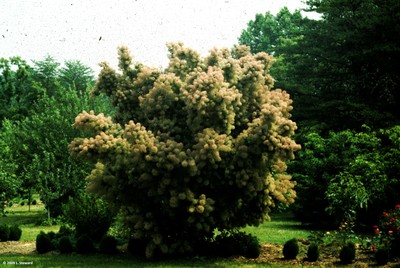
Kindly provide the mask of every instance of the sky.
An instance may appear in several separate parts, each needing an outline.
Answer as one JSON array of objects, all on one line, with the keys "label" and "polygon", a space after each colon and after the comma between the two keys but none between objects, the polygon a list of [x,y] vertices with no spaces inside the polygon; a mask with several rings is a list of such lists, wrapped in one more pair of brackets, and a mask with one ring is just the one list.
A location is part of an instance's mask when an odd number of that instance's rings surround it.
[{"label": "sky", "polygon": [[117,63],[117,48],[122,45],[128,46],[135,61],[157,68],[165,68],[168,64],[166,43],[179,41],[205,55],[214,47],[220,48],[225,47],[231,48],[237,41],[240,34],[250,20],[254,19],[257,13],[264,14],[268,11],[275,15],[282,7],[286,6],[292,11],[306,6],[299,0],[120,0],[116,1],[104,0],[0,0],[0,58],[8,58],[12,56],[20,56],[26,60],[43,60],[48,54],[61,63],[67,60],[79,60],[84,64],[92,68],[97,74],[100,69],[97,64],[106,60],[116,69]]}]

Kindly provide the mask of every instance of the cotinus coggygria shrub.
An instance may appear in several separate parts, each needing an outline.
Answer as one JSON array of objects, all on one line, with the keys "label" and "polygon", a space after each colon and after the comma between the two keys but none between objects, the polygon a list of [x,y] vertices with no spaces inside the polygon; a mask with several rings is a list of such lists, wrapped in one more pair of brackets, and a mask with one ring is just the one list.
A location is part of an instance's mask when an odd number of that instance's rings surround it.
[{"label": "cotinus coggygria shrub", "polygon": [[107,94],[117,110],[113,118],[91,112],[83,112],[76,117],[74,126],[85,131],[86,138],[77,138],[68,146],[73,155],[92,161],[96,165],[88,179],[88,190],[100,196],[121,210],[125,224],[133,233],[132,239],[144,241],[146,257],[152,257],[155,252],[163,254],[180,254],[192,252],[194,241],[213,238],[214,230],[229,230],[249,225],[257,225],[269,218],[268,213],[276,202],[293,203],[295,196],[294,183],[286,172],[286,162],[294,157],[293,152],[301,147],[291,139],[296,129],[296,124],[290,120],[291,100],[287,93],[279,89],[273,89],[273,79],[268,72],[274,59],[265,53],[251,54],[248,47],[238,46],[231,49],[212,49],[207,57],[203,58],[195,51],[184,47],[181,43],[168,44],[170,65],[164,70],[150,68],[138,63],[134,63],[126,47],[119,48],[119,67],[122,72],[116,72],[107,63],[103,64],[93,94]]}]

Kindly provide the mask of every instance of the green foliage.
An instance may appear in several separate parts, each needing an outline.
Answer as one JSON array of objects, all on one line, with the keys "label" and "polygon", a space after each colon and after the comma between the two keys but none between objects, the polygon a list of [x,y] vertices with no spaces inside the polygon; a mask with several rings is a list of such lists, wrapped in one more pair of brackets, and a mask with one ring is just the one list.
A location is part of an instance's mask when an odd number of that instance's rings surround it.
[{"label": "green foliage", "polygon": [[10,227],[6,224],[1,224],[0,227],[0,241],[2,242],[7,241],[9,240],[10,232]]},{"label": "green foliage", "polygon": [[15,120],[19,120],[28,115],[32,104],[43,94],[42,90],[34,86],[31,75],[32,69],[25,61],[18,57],[13,57],[8,60],[0,57],[0,127],[4,119]]},{"label": "green foliage", "polygon": [[398,105],[400,96],[395,88],[399,83],[398,71],[400,59],[398,34],[399,30],[395,19],[400,9],[398,1],[394,0],[384,1],[372,0],[362,1],[340,0],[325,1],[319,0],[308,0],[308,10],[320,13],[322,19],[314,20],[301,17],[298,11],[290,14],[285,7],[275,17],[268,13],[264,16],[258,13],[238,39],[241,44],[249,45],[254,52],[264,51],[272,54],[278,58],[276,69],[272,69],[272,74],[277,80],[277,84],[290,93],[294,101],[294,119],[304,131],[311,128],[320,131],[351,129],[358,129],[363,123],[376,127],[388,127],[399,119]]},{"label": "green foliage", "polygon": [[58,244],[58,248],[61,254],[65,254],[72,253],[74,249],[74,248],[72,244],[70,236],[62,236],[59,240]]},{"label": "green foliage", "polygon": [[101,239],[99,246],[99,249],[100,253],[104,254],[108,254],[112,255],[118,253],[117,245],[117,241],[114,237],[106,235]]},{"label": "green foliage", "polygon": [[70,87],[83,94],[87,91],[88,88],[92,88],[94,84],[94,77],[93,70],[89,67],[83,64],[78,60],[70,60],[63,62],[65,66],[60,69],[59,73],[59,77],[60,83],[62,87],[66,88]]},{"label": "green foliage", "polygon": [[318,245],[319,244],[313,243],[309,245],[307,252],[307,260],[311,262],[313,262],[317,261],[320,255],[320,253]]},{"label": "green foliage", "polygon": [[19,241],[21,237],[22,233],[22,229],[17,225],[12,225],[11,227],[10,225],[9,240],[12,241]]},{"label": "green foliage", "polygon": [[39,233],[36,238],[36,249],[39,254],[43,254],[48,252],[54,249],[52,242],[53,237],[52,236],[50,233],[44,233],[43,231]]},{"label": "green foliage", "polygon": [[106,93],[117,110],[114,120],[101,114],[84,112],[77,116],[74,126],[91,134],[91,138],[77,138],[69,145],[72,154],[97,164],[88,179],[88,190],[106,199],[121,209],[126,226],[132,231],[134,238],[146,241],[146,256],[151,257],[156,250],[166,254],[177,254],[193,251],[193,241],[212,238],[215,229],[223,230],[259,224],[268,218],[269,209],[278,202],[292,203],[295,197],[294,184],[286,173],[286,162],[294,157],[292,152],[301,148],[291,138],[296,128],[295,123],[290,120],[291,100],[283,90],[272,90],[273,80],[269,73],[273,59],[264,53],[251,55],[247,47],[239,46],[230,51],[226,49],[213,49],[208,57],[202,59],[197,52],[186,48],[181,44],[169,44],[170,64],[166,70],[151,69],[138,63],[134,64],[127,48],[119,48],[121,74],[117,73],[104,63],[94,90],[95,94]]},{"label": "green foliage", "polygon": [[372,242],[374,246],[378,248],[378,249],[382,248],[387,249],[390,251],[392,257],[400,257],[400,204],[397,204],[394,209],[388,210],[389,211],[384,211],[382,216],[381,216],[379,225],[373,226],[375,236]]},{"label": "green foliage", "polygon": [[299,252],[299,245],[297,239],[294,238],[289,240],[284,244],[283,251],[283,255],[285,259],[296,259],[297,256]]},{"label": "green foliage", "polygon": [[205,252],[203,248],[199,253],[203,252],[206,255],[227,257],[236,256],[242,256],[248,258],[257,258],[260,254],[260,246],[258,240],[255,236],[239,231],[232,231],[228,232],[223,232],[217,236],[214,240],[209,241],[209,242],[202,245],[202,246],[210,248]]},{"label": "green foliage", "polygon": [[114,218],[115,214],[108,203],[100,198],[82,192],[80,195],[74,198],[70,198],[67,203],[63,207],[63,213],[65,222],[75,228],[75,232],[78,237],[84,234],[88,236],[94,241],[99,241],[107,232]]},{"label": "green foliage", "polygon": [[297,153],[299,161],[293,161],[288,168],[298,183],[297,189],[298,197],[296,204],[296,213],[299,218],[306,221],[320,222],[324,221],[338,224],[347,221],[354,221],[371,226],[377,219],[382,211],[390,204],[397,202],[400,189],[400,183],[398,179],[398,172],[400,165],[399,158],[400,154],[398,143],[400,127],[396,126],[391,128],[373,131],[366,126],[363,132],[350,131],[332,132],[325,138],[315,133],[308,134],[304,137],[303,150]]},{"label": "green foliage", "polygon": [[52,88],[58,92],[52,97],[46,95],[36,101],[31,107],[32,113],[19,121],[4,120],[0,135],[0,144],[4,145],[0,151],[0,156],[3,160],[0,169],[0,174],[4,179],[0,181],[0,191],[4,182],[8,186],[5,198],[15,195],[15,189],[20,186],[30,192],[35,189],[39,192],[51,216],[57,216],[61,214],[61,205],[67,201],[69,196],[75,196],[77,191],[85,187],[84,177],[90,172],[90,165],[83,163],[75,158],[71,158],[67,148],[70,141],[78,135],[78,131],[71,126],[77,113],[84,109],[93,108],[105,111],[110,111],[105,100],[100,95],[96,100],[91,98],[88,90],[79,93],[72,87],[65,89],[56,83],[57,87]]},{"label": "green foliage", "polygon": [[343,246],[340,252],[339,258],[342,264],[348,264],[352,263],[355,259],[356,255],[356,251],[355,244],[351,242],[350,242]]},{"label": "green foliage", "polygon": [[93,241],[88,235],[84,234],[83,234],[77,238],[76,245],[76,252],[80,254],[91,254],[95,252],[95,248],[93,242]]}]

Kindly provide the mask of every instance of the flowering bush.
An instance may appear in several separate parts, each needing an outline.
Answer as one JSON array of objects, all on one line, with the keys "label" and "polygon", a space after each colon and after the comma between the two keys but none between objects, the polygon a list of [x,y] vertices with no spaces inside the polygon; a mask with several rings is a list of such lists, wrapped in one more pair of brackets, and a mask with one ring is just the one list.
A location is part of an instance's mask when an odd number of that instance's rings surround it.
[{"label": "flowering bush", "polygon": [[133,238],[144,242],[146,257],[152,257],[155,253],[172,254],[192,252],[195,246],[193,242],[214,237],[214,230],[231,230],[249,225],[257,225],[267,219],[270,209],[276,202],[293,203],[295,195],[294,183],[286,172],[286,161],[294,158],[293,152],[301,148],[292,139],[297,124],[290,120],[291,100],[287,93],[279,89],[273,90],[273,79],[268,72],[274,60],[265,53],[251,54],[249,48],[240,45],[232,49],[212,50],[206,59],[179,43],[168,45],[170,62],[168,68],[162,71],[134,63],[127,48],[122,46],[119,51],[119,74],[104,62],[93,93],[105,93],[117,109],[114,119],[92,112],[84,112],[77,116],[74,126],[91,134],[91,138],[76,138],[70,145],[71,154],[97,163],[89,178],[88,190],[99,195],[120,209],[125,224],[132,232]]},{"label": "flowering bush", "polygon": [[372,244],[372,250],[376,251],[374,250],[381,248],[389,249],[392,257],[400,256],[400,204],[396,204],[395,209],[385,212],[384,211],[380,221],[380,225],[373,226],[374,232],[375,237],[374,238],[375,243]]}]

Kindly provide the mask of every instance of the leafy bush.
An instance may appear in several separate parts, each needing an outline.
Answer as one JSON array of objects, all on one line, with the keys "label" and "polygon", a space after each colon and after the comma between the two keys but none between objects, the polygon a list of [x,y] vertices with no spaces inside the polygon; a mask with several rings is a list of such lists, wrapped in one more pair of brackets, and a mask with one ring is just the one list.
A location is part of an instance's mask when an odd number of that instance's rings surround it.
[{"label": "leafy bush", "polygon": [[381,217],[379,226],[377,225],[374,226],[375,240],[379,249],[379,247],[384,247],[389,249],[392,256],[395,257],[400,257],[400,204],[397,204],[394,209],[388,210],[389,211],[384,211]]},{"label": "leafy bush", "polygon": [[225,231],[220,234],[216,236],[214,240],[204,241],[198,246],[206,248],[198,251],[206,255],[210,255],[214,257],[219,257],[242,256],[248,258],[257,258],[260,254],[260,247],[258,239],[254,236],[237,230],[231,231]]},{"label": "leafy bush", "polygon": [[52,241],[52,239],[55,237],[51,234],[47,234],[42,231],[37,235],[36,240],[36,249],[39,254],[47,253],[48,252],[54,249],[54,247]]},{"label": "leafy bush", "polygon": [[288,169],[298,183],[296,190],[299,196],[294,205],[296,216],[303,221],[309,221],[321,224],[321,221],[337,225],[345,221],[353,221],[358,226],[370,226],[376,223],[383,210],[398,201],[398,194],[400,190],[400,182],[398,178],[398,171],[400,167],[400,126],[374,131],[365,125],[361,132],[347,130],[339,132],[331,132],[325,137],[314,132],[303,136],[303,149],[297,153],[298,159],[291,162]]},{"label": "leafy bush", "polygon": [[93,241],[99,241],[107,232],[113,220],[115,213],[113,213],[108,203],[101,199],[89,194],[83,193],[75,198],[71,198],[63,207],[63,213],[66,222],[75,228],[77,238],[78,237],[84,234],[88,235]]},{"label": "leafy bush", "polygon": [[339,257],[342,264],[349,264],[353,262],[356,256],[356,251],[355,244],[351,242],[348,242],[347,244],[342,247]]},{"label": "leafy bush", "polygon": [[95,252],[95,248],[93,242],[93,241],[88,235],[84,234],[80,236],[79,236],[76,242],[76,252],[80,254],[90,254]]},{"label": "leafy bush", "polygon": [[18,225],[14,225],[10,227],[9,240],[14,241],[19,241],[21,237],[22,233],[22,230]]},{"label": "leafy bush", "polygon": [[74,236],[74,230],[65,225],[61,225],[59,230],[57,234],[58,237],[66,236],[70,236],[70,238],[73,234]]},{"label": "leafy bush", "polygon": [[10,228],[9,226],[5,224],[1,224],[0,227],[0,241],[2,242],[7,241],[9,240],[10,232]]},{"label": "leafy bush", "polygon": [[283,251],[283,255],[285,259],[296,259],[297,256],[299,252],[299,247],[297,239],[294,238],[289,240],[284,244]]},{"label": "leafy bush", "polygon": [[292,102],[287,92],[273,88],[273,78],[268,74],[274,59],[265,53],[251,54],[248,47],[237,46],[232,49],[213,49],[208,57],[202,58],[200,54],[179,44],[168,44],[170,64],[164,72],[134,62],[126,47],[119,48],[119,74],[104,62],[93,94],[106,93],[117,110],[113,119],[93,112],[83,112],[76,117],[74,126],[89,133],[90,137],[75,138],[68,147],[73,155],[97,164],[88,179],[88,190],[99,195],[121,209],[125,225],[131,229],[134,237],[146,241],[146,256],[151,258],[156,250],[168,254],[183,254],[193,252],[196,241],[213,237],[215,230],[230,230],[248,225],[257,225],[269,218],[270,209],[278,202],[293,203],[295,198],[294,183],[286,172],[286,162],[294,158],[293,152],[301,148],[291,139],[297,127],[291,119]]},{"label": "leafy bush", "polygon": [[311,262],[313,262],[317,261],[320,255],[320,253],[318,245],[319,244],[313,243],[309,245],[307,252],[307,260]]},{"label": "leafy bush", "polygon": [[60,252],[60,253],[65,254],[71,253],[74,250],[73,245],[69,236],[63,236],[59,239],[58,244],[58,248]]},{"label": "leafy bush", "polygon": [[104,254],[111,254],[109,255],[115,254],[118,252],[117,245],[117,241],[114,237],[105,235],[101,240],[99,246],[99,251]]}]

